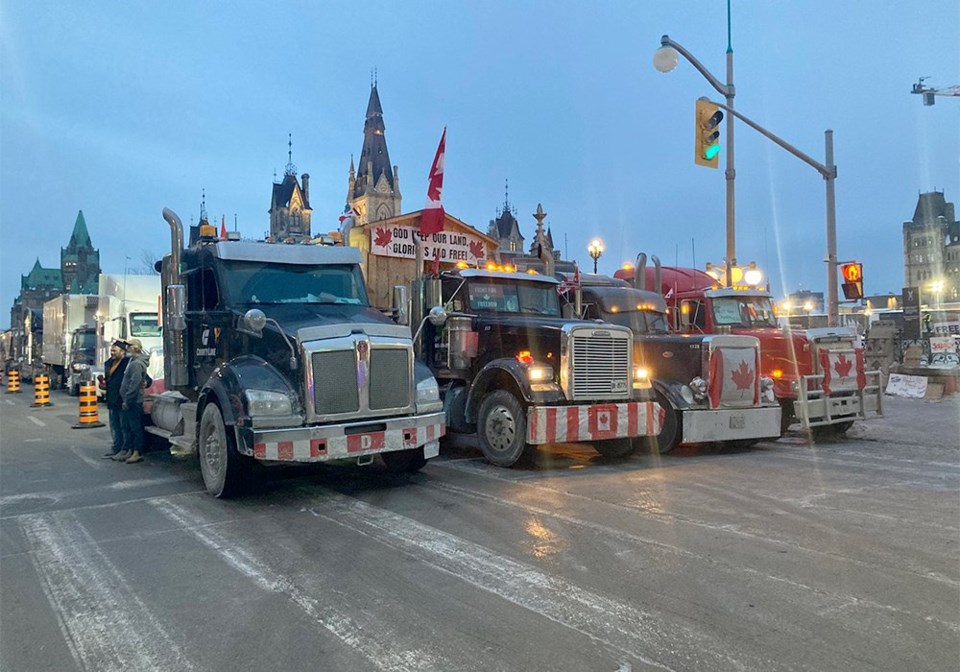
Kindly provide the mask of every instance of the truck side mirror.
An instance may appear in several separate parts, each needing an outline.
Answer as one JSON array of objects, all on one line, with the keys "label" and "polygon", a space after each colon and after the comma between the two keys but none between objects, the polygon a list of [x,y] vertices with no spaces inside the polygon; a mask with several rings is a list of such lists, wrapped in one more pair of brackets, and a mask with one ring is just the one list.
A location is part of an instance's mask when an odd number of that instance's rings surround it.
[{"label": "truck side mirror", "polygon": [[393,285],[392,304],[396,322],[401,325],[410,325],[410,308],[408,298],[407,287],[404,285]]},{"label": "truck side mirror", "polygon": [[263,311],[256,308],[254,308],[247,311],[244,316],[244,326],[253,333],[260,335],[265,327],[266,321],[266,317]]},{"label": "truck side mirror", "polygon": [[696,309],[696,303],[689,301],[682,301],[680,307],[680,322],[682,327],[689,327],[693,318],[691,312]]}]

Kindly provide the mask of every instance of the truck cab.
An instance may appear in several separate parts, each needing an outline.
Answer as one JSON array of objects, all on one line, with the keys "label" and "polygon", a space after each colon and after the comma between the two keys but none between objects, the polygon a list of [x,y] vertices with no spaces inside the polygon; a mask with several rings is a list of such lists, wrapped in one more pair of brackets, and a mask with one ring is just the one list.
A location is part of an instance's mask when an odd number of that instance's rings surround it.
[{"label": "truck cab", "polygon": [[625,282],[599,276],[589,276],[578,289],[585,319],[599,319],[629,327],[634,333],[634,360],[647,371],[657,395],[657,401],[665,409],[665,418],[654,445],[660,453],[668,452],[681,443],[718,442],[744,448],[762,439],[775,439],[780,435],[781,411],[773,395],[773,380],[760,374],[760,341],[753,336],[725,334],[679,334],[670,332],[666,301],[658,293],[636,289]]},{"label": "truck cab", "polygon": [[542,275],[468,268],[443,272],[426,286],[427,305],[442,305],[445,319],[437,326],[427,319],[424,323],[423,357],[440,384],[448,428],[461,432],[477,432],[482,453],[493,465],[510,466],[529,459],[539,444],[589,441],[602,456],[627,457],[635,448],[635,439],[655,435],[660,431],[661,411],[654,401],[649,379],[638,378],[633,359],[633,341],[630,329],[604,322],[569,319],[562,315],[556,279]]},{"label": "truck cab", "polygon": [[397,324],[369,306],[357,249],[217,239],[215,231],[203,231],[198,245],[182,250],[182,224],[173,212],[163,211],[174,237],[173,252],[162,260],[161,278],[164,291],[163,363],[166,392],[156,397],[152,409],[153,426],[146,429],[168,440],[174,453],[198,453],[207,491],[220,498],[238,491],[252,459],[266,464],[347,461],[366,466],[378,458],[392,471],[415,471],[438,453],[444,425],[437,384],[427,367],[415,360],[410,328]]},{"label": "truck cab", "polygon": [[803,429],[820,434],[841,434],[851,427],[855,419],[865,419],[872,413],[882,414],[882,392],[879,371],[865,371],[863,353],[854,330],[842,327],[803,330],[780,327],[769,292],[756,286],[719,287],[717,280],[705,272],[695,269],[674,267],[650,268],[639,262],[636,268],[621,269],[615,273],[615,277],[648,287],[664,296],[672,317],[672,329],[685,334],[731,334],[757,337],[761,345],[761,372],[773,380],[775,395],[782,408],[781,433],[798,421]]},{"label": "truck cab", "polygon": [[71,340],[68,371],[66,375],[66,385],[70,396],[78,396],[80,392],[80,387],[83,383],[93,380],[92,368],[95,364],[97,347],[97,332],[95,327],[88,325],[74,330],[71,336]]}]

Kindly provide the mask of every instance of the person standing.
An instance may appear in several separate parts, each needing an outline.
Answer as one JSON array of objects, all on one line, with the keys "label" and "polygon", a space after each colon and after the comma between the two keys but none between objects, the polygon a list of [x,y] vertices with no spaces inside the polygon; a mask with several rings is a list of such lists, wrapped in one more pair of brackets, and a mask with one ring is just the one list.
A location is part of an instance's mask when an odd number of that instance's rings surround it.
[{"label": "person standing", "polygon": [[126,451],[125,431],[122,422],[122,401],[120,395],[120,387],[129,361],[126,350],[127,342],[117,339],[111,346],[110,351],[111,358],[105,363],[104,379],[106,404],[108,409],[109,423],[112,439],[112,450],[105,454],[103,458],[111,458]]},{"label": "person standing", "polygon": [[[120,388],[120,395],[122,402],[122,420],[126,435],[127,442],[125,446],[129,453],[124,461],[128,464],[136,463],[142,461],[143,435],[142,415],[143,411],[144,389],[146,385],[147,369],[150,357],[142,351],[142,345],[139,339],[129,339],[127,349],[129,362],[126,368]],[[122,453],[113,459],[118,461],[123,458],[119,457]]]}]

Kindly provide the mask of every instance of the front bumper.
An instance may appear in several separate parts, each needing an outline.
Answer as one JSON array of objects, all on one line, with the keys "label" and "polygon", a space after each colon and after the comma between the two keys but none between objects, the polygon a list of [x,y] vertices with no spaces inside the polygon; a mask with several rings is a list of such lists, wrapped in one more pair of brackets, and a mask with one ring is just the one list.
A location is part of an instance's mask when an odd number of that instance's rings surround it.
[{"label": "front bumper", "polygon": [[736,409],[687,409],[682,412],[682,431],[683,441],[689,443],[775,438],[780,437],[781,410],[779,405]]},{"label": "front bumper", "polygon": [[443,412],[392,418],[386,420],[355,422],[282,429],[253,430],[245,433],[240,451],[259,460],[286,462],[324,462],[343,459],[350,459],[390,452],[423,448],[425,458],[436,457],[439,453],[439,440],[446,432]]},{"label": "front bumper", "polygon": [[527,444],[545,444],[569,442],[588,442],[642,436],[655,436],[660,433],[665,412],[655,401],[641,402],[607,403],[567,406],[530,406],[527,411]]},{"label": "front bumper", "polygon": [[801,378],[798,397],[794,402],[794,414],[806,430],[811,427],[838,424],[867,418],[867,414],[883,415],[882,400],[881,371],[865,372],[866,384],[863,389],[844,393],[837,393],[827,396],[822,392],[822,375],[805,376]]}]

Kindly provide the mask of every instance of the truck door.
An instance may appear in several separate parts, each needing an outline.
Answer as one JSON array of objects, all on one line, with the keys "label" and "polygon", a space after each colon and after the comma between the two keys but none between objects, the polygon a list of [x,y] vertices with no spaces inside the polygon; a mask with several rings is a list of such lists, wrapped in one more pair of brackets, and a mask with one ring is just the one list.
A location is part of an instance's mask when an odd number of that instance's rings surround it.
[{"label": "truck door", "polygon": [[225,327],[223,315],[220,311],[221,297],[216,274],[213,268],[205,264],[190,278],[188,303],[193,309],[188,316],[190,342],[188,346],[192,363],[194,387],[200,389],[213,373],[219,361],[223,361],[224,355]]}]

